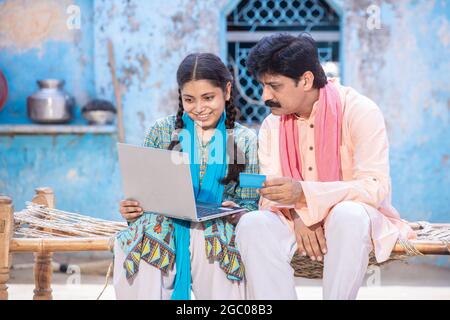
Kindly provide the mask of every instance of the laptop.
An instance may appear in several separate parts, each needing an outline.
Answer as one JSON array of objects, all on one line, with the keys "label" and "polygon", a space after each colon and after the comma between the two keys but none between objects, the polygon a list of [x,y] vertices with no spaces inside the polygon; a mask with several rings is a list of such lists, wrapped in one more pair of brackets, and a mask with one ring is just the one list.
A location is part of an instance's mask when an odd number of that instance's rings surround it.
[{"label": "laptop", "polygon": [[122,143],[117,143],[123,190],[125,198],[137,200],[144,211],[148,211],[174,218],[197,222],[204,221],[228,215],[243,212],[249,210],[238,207],[223,207],[217,204],[196,202],[190,171],[189,158],[188,153],[148,147],[143,147]]}]

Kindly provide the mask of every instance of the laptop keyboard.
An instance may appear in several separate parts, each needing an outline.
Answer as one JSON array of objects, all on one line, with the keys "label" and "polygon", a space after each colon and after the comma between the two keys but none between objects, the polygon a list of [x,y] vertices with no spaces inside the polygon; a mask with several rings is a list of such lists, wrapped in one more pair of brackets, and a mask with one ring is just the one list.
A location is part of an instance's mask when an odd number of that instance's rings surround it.
[{"label": "laptop keyboard", "polygon": [[219,214],[224,212],[233,210],[233,208],[225,209],[222,207],[207,205],[206,206],[202,205],[198,205],[196,206],[197,212],[197,217],[200,218],[206,217],[212,215]]}]

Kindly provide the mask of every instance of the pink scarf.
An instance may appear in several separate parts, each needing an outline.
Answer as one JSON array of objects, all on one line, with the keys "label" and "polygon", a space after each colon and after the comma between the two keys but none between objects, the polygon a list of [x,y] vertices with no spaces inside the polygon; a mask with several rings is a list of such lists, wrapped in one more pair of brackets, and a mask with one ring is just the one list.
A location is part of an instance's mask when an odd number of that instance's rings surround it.
[{"label": "pink scarf", "polygon": [[[341,139],[342,109],[338,90],[333,83],[329,81],[320,91],[317,111],[314,122],[315,150],[315,155],[319,181],[325,182],[330,181],[341,181],[341,175],[340,151]],[[281,115],[280,126],[280,157],[283,176],[290,177],[299,180],[303,180],[298,129],[295,115]]]}]

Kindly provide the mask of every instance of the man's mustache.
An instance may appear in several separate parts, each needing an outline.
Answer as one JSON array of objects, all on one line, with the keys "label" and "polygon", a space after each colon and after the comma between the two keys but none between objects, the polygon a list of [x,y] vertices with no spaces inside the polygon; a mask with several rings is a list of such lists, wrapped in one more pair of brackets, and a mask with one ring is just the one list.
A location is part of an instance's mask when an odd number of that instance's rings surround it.
[{"label": "man's mustache", "polygon": [[267,100],[266,102],[265,100],[265,105],[271,108],[281,108],[281,105],[277,102],[275,102],[271,100]]}]

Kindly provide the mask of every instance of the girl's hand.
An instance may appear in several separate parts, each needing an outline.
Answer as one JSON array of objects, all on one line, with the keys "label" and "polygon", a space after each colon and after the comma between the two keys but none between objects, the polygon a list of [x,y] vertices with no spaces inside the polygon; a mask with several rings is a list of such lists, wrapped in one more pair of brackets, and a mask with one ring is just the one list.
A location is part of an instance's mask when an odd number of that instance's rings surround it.
[{"label": "girl's hand", "polygon": [[[236,225],[239,221],[242,215],[248,212],[240,212],[238,213],[237,213],[226,216],[226,220],[234,225]],[[235,202],[231,201],[226,201],[222,203],[223,208],[224,207],[239,207]]]},{"label": "girl's hand", "polygon": [[131,222],[135,220],[140,217],[143,213],[143,209],[139,206],[139,202],[134,200],[129,199],[125,199],[120,201],[120,212],[123,218],[129,222]]},{"label": "girl's hand", "polygon": [[231,201],[224,201],[226,202],[222,202],[222,206],[225,207],[239,207],[235,202]]}]

